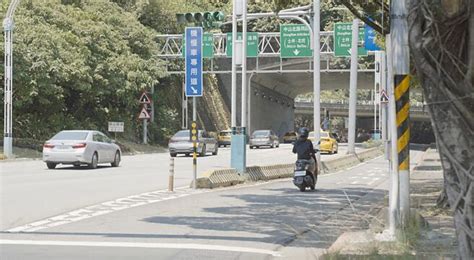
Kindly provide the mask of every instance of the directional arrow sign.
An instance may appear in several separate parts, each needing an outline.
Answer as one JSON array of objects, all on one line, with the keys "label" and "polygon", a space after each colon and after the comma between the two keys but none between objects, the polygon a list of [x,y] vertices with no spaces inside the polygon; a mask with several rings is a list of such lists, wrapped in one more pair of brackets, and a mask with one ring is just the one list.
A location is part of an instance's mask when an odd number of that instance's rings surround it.
[{"label": "directional arrow sign", "polygon": [[[336,23],[334,31],[334,53],[336,57],[349,57],[352,44],[352,23]],[[358,47],[358,56],[367,56],[367,50],[363,47]],[[365,31],[364,29],[359,29],[359,42],[364,41]]]},{"label": "directional arrow sign", "polygon": [[145,107],[143,107],[140,113],[138,118],[141,119],[150,119],[151,117],[149,113],[148,112]]},{"label": "directional arrow sign", "polygon": [[307,26],[298,24],[289,24],[287,25],[280,25],[280,32],[281,48],[280,52],[281,58],[293,58],[308,57],[312,57],[313,53],[311,47],[311,41],[310,32]]}]

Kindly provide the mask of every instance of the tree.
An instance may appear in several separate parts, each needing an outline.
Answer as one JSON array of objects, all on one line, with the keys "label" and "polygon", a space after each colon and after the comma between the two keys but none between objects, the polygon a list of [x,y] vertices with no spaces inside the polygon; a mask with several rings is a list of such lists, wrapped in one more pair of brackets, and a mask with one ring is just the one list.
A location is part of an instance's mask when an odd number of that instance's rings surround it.
[{"label": "tree", "polygon": [[443,0],[439,1],[415,0],[409,0],[409,7],[410,49],[415,65],[417,75],[423,87],[430,112],[444,171],[445,183],[445,188],[449,203],[454,212],[454,219],[458,240],[458,256],[463,259],[474,259],[474,253],[474,1],[468,0]]}]

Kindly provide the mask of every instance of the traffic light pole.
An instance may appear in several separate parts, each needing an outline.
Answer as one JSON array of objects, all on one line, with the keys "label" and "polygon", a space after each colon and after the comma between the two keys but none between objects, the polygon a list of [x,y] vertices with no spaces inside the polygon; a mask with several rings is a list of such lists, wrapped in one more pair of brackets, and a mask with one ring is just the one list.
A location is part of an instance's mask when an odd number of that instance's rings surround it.
[{"label": "traffic light pole", "polygon": [[316,156],[317,162],[316,161],[318,170],[321,170],[321,158],[319,148],[320,150],[320,136],[321,128],[320,121],[321,123],[320,106],[320,94],[321,90],[320,85],[320,62],[321,58],[320,47],[320,0],[313,0],[313,24],[312,28],[313,38],[313,89],[314,92],[313,97],[314,106],[313,110],[314,114],[314,129],[316,146],[317,152]]},{"label": "traffic light pole", "polygon": [[352,26],[352,36],[351,57],[350,80],[349,106],[349,117],[348,140],[348,154],[355,154],[355,144],[356,122],[357,85],[358,53],[359,23],[359,19],[354,19]]}]

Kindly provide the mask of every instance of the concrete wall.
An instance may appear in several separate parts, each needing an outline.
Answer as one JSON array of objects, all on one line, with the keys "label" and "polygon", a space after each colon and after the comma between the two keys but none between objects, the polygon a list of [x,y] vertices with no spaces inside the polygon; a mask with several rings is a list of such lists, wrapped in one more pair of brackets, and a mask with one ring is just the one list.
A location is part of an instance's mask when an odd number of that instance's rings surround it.
[{"label": "concrete wall", "polygon": [[250,107],[249,111],[250,127],[250,132],[262,129],[272,129],[278,136],[282,137],[286,132],[294,130],[294,102],[292,98],[282,95],[277,92],[256,83],[252,83],[250,95]]}]

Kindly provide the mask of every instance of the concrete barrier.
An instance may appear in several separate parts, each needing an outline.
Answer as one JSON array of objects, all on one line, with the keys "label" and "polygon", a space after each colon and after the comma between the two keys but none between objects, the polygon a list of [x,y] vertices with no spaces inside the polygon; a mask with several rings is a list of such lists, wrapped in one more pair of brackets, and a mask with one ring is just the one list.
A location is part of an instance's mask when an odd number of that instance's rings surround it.
[{"label": "concrete barrier", "polygon": [[[245,174],[241,175],[234,169],[218,169],[209,171],[203,174],[203,176],[197,179],[197,188],[210,188],[225,187],[240,184],[248,181],[252,182],[259,181],[266,181],[281,178],[288,178],[293,176],[294,164],[278,164],[280,165],[258,166],[248,166]],[[335,159],[322,162],[322,169],[321,174],[326,174],[348,168],[356,165],[364,161],[374,158],[383,154],[382,148],[378,147],[363,151],[355,155],[346,155]]]}]

